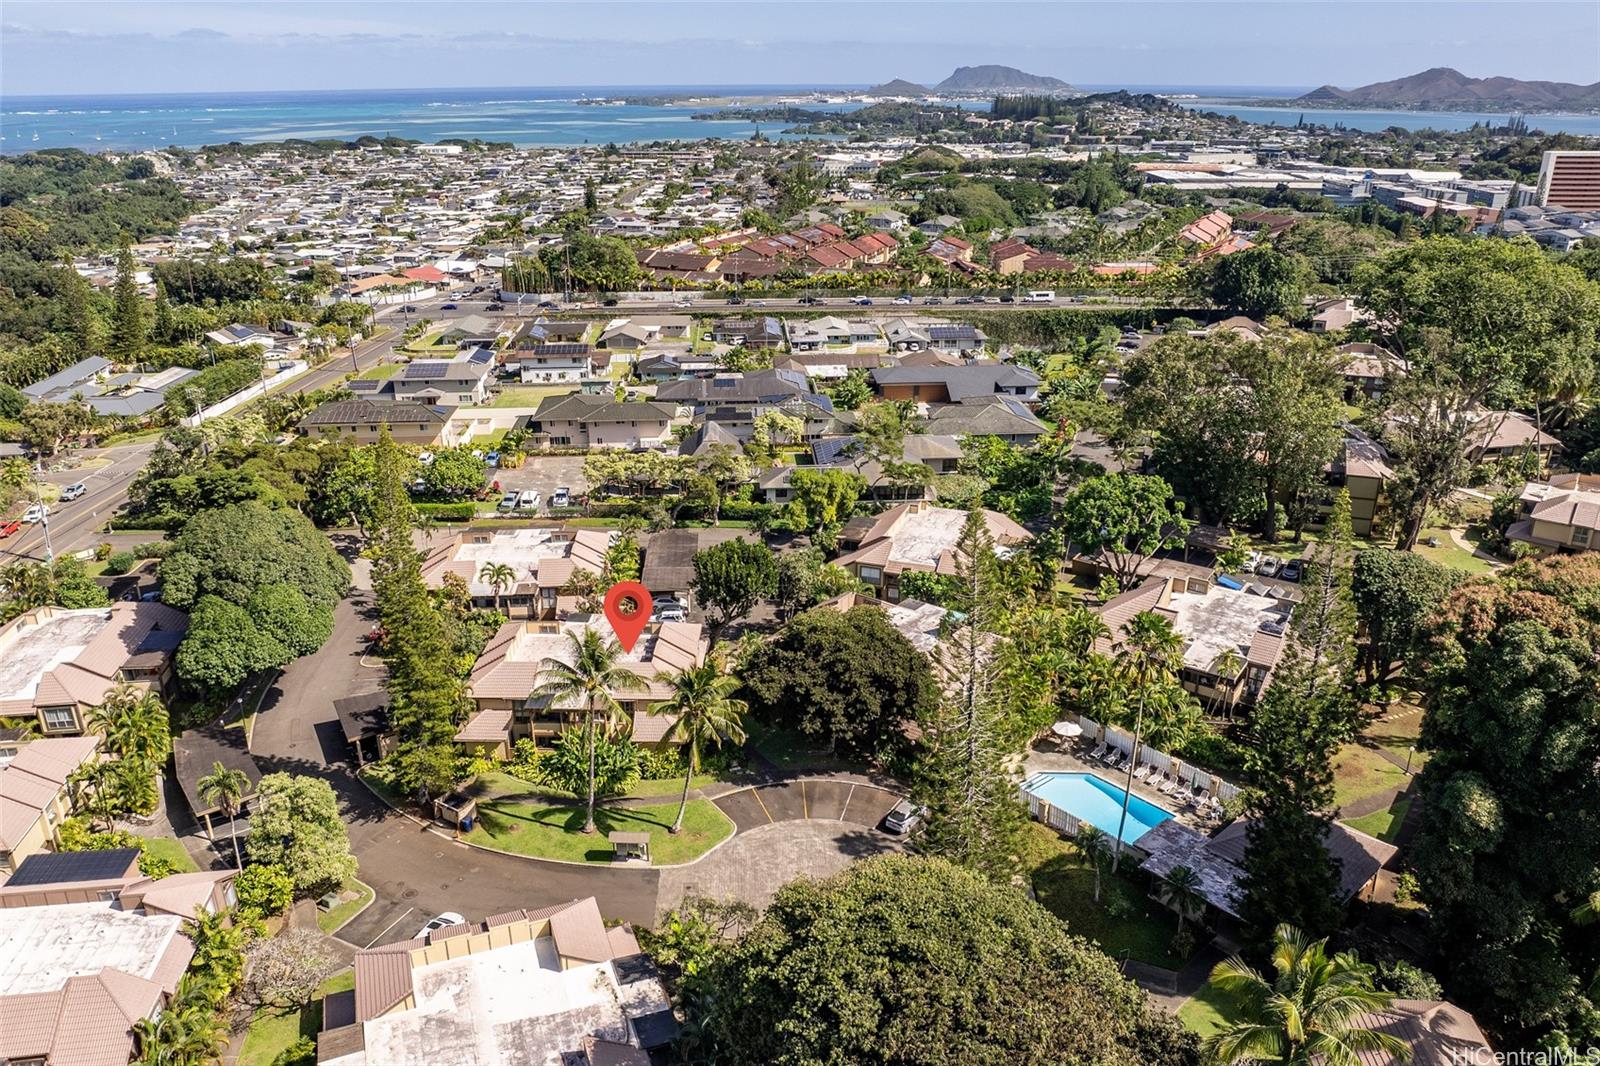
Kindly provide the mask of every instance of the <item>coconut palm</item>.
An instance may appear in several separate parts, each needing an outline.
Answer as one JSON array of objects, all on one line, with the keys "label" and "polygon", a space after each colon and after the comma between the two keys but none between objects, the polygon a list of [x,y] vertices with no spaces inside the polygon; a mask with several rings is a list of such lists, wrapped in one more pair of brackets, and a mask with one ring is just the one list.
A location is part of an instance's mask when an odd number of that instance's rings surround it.
[{"label": "coconut palm", "polygon": [[1074,658],[1081,659],[1088,655],[1098,639],[1111,637],[1111,633],[1103,618],[1098,614],[1085,608],[1076,607],[1069,610],[1066,625],[1067,646]]},{"label": "coconut palm", "polygon": [[1127,680],[1138,694],[1133,743],[1128,764],[1121,814],[1113,852],[1112,871],[1116,872],[1119,866],[1135,767],[1139,761],[1146,706],[1152,689],[1162,681],[1171,678],[1183,649],[1183,640],[1174,630],[1169,620],[1153,612],[1145,611],[1134,616],[1126,625],[1122,645],[1118,651],[1118,659]]},{"label": "coconut palm", "polygon": [[1198,919],[1203,915],[1206,901],[1200,890],[1201,881],[1199,875],[1190,867],[1181,864],[1173,866],[1156,884],[1157,899],[1176,912],[1178,919],[1177,931],[1181,934],[1186,919]]},{"label": "coconut palm", "polygon": [[501,610],[501,597],[503,589],[514,584],[516,580],[515,571],[510,565],[490,560],[483,563],[478,574],[478,579],[491,587],[494,592],[496,612]]},{"label": "coconut palm", "polygon": [[87,722],[89,728],[104,735],[107,750],[122,760],[148,766],[152,772],[166,760],[171,748],[171,739],[168,713],[161,701],[155,694],[126,683],[117,686],[102,703],[88,711]]},{"label": "coconut palm", "polygon": [[107,833],[114,829],[114,816],[118,809],[117,786],[119,781],[114,763],[98,759],[81,765],[68,776],[68,783],[72,790],[74,808],[88,814],[92,823],[96,819],[102,819]]},{"label": "coconut palm", "polygon": [[680,831],[683,823],[692,776],[699,770],[701,747],[706,744],[719,747],[725,738],[738,744],[746,740],[741,719],[748,709],[745,702],[731,697],[739,684],[737,679],[723,672],[716,662],[708,662],[682,670],[672,678],[673,695],[669,699],[652,704],[650,714],[675,716],[675,720],[663,736],[664,741],[681,743],[685,749],[687,765],[678,813],[669,831],[674,834]]},{"label": "coconut palm", "polygon": [[229,819],[231,837],[237,867],[242,870],[242,862],[237,839],[236,816],[249,785],[248,777],[240,770],[226,767],[219,761],[214,763],[212,771],[198,780],[197,792],[205,802],[215,804]]},{"label": "coconut palm", "polygon": [[1233,683],[1244,663],[1237,649],[1233,645],[1223,649],[1211,662],[1209,668],[1218,679],[1219,696],[1214,699],[1211,710],[1215,713],[1217,705],[1225,699],[1220,692],[1225,686],[1227,693],[1225,701],[1231,715],[1233,700]]},{"label": "coconut palm", "polygon": [[1089,823],[1080,823],[1076,839],[1076,845],[1080,853],[1093,868],[1094,876],[1093,898],[1096,903],[1100,902],[1102,869],[1110,850],[1109,839],[1103,831]]},{"label": "coconut palm", "polygon": [[1271,980],[1236,957],[1217,963],[1210,978],[1209,986],[1239,1003],[1240,1019],[1211,1035],[1203,1045],[1208,1062],[1216,1066],[1274,1063],[1290,1066],[1358,1066],[1362,1052],[1378,1052],[1402,1061],[1410,1057],[1410,1047],[1394,1035],[1360,1028],[1355,1024],[1362,1015],[1385,1008],[1395,997],[1373,987],[1371,970],[1352,955],[1326,953],[1327,938],[1315,941],[1286,923],[1275,930],[1271,960],[1276,976]]},{"label": "coconut palm", "polygon": [[608,732],[618,722],[626,720],[626,713],[616,697],[617,693],[643,691],[647,686],[642,678],[620,663],[622,650],[615,640],[605,637],[597,629],[585,628],[580,635],[569,633],[568,659],[547,656],[539,669],[543,680],[534,693],[554,709],[577,702],[584,721],[588,767],[587,815],[583,832],[595,833],[594,815],[596,794],[595,740],[597,723],[603,722]]},{"label": "coconut palm", "polygon": [[215,1061],[219,1058],[227,1040],[227,1031],[216,1012],[203,1002],[178,1002],[153,1018],[142,1019],[133,1027],[140,1054],[134,1062],[140,1066],[184,1066]]}]

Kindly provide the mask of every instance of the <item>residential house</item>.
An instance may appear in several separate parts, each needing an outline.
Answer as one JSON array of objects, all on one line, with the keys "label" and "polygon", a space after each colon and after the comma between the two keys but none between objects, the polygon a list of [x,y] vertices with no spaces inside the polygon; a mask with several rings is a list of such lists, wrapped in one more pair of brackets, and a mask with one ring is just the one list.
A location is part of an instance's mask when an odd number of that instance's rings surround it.
[{"label": "residential house", "polygon": [[628,925],[607,927],[594,897],[537,909],[512,911],[428,932],[419,938],[358,951],[354,958],[354,988],[325,997],[316,1054],[319,1066],[434,1066],[471,1063],[475,1066],[645,1066],[666,1054],[679,1029],[666,988]]},{"label": "residential house", "polygon": [[106,607],[77,609],[46,606],[27,611],[0,627],[0,716],[37,719],[43,735],[76,735],[85,732],[88,710],[101,704],[113,690],[123,683],[164,695],[173,681],[172,657],[187,631],[188,619],[184,613],[159,603],[122,601]]},{"label": "residential house", "polygon": [[567,343],[580,343],[586,340],[592,324],[584,321],[538,319],[522,323],[513,334],[507,344],[508,349],[533,348],[546,344]]},{"label": "residential house", "polygon": [[1231,235],[1233,219],[1226,211],[1215,210],[1181,228],[1177,235],[1180,240],[1206,248],[1217,245]]},{"label": "residential house", "polygon": [[1021,401],[1013,397],[995,395],[970,398],[959,403],[934,405],[929,411],[926,429],[929,433],[953,435],[959,437],[992,436],[1013,444],[1027,446],[1052,430]]},{"label": "residential house", "polygon": [[[919,485],[886,477],[882,464],[864,455],[856,438],[849,436],[836,436],[815,440],[811,443],[812,467],[785,465],[770,468],[758,477],[756,487],[766,502],[779,505],[790,500],[793,474],[799,469],[839,469],[858,474],[867,481],[866,498],[884,500],[929,499],[933,493],[932,477]],[[953,434],[906,434],[900,461],[926,468],[932,476],[956,472],[963,454],[959,438]]]},{"label": "residential house", "polygon": [[918,321],[901,318],[889,321],[883,327],[886,341],[893,352],[900,353],[921,351],[930,348],[931,340],[926,325]]},{"label": "residential house", "polygon": [[1314,333],[1336,333],[1347,329],[1356,322],[1365,320],[1369,317],[1358,311],[1354,300],[1349,298],[1335,298],[1321,301],[1315,305],[1309,330]]},{"label": "residential house", "polygon": [[[556,703],[539,691],[548,676],[547,662],[571,660],[573,639],[592,629],[609,639],[613,636],[610,623],[599,617],[579,615],[565,621],[508,621],[488,642],[469,675],[468,694],[473,710],[456,735],[456,742],[469,750],[505,759],[517,740],[528,738],[550,744],[567,729],[582,726],[582,699]],[[650,713],[650,706],[671,696],[670,678],[683,669],[703,663],[709,646],[699,623],[665,622],[649,624],[632,649],[621,656],[620,665],[641,680],[638,689],[611,692],[630,721],[633,742],[648,745],[662,743],[674,719]]]},{"label": "residential house", "polygon": [[712,376],[721,370],[722,365],[715,356],[708,354],[697,354],[690,352],[666,351],[641,356],[634,364],[634,373],[643,381],[649,383],[660,383],[692,377]]},{"label": "residential house", "polygon": [[1041,251],[1030,246],[1022,239],[1014,237],[995,243],[990,250],[990,266],[997,274],[1004,275],[1050,271],[1072,272],[1078,268],[1076,263],[1055,253]]},{"label": "residential house", "polygon": [[169,394],[196,376],[199,371],[183,367],[171,367],[149,373],[138,372],[110,373],[112,365],[107,359],[96,356],[81,361],[49,377],[25,387],[21,390],[30,400],[53,403],[67,403],[81,399],[99,416],[142,418],[150,415],[163,407]]},{"label": "residential house", "polygon": [[711,330],[711,338],[715,343],[737,345],[758,349],[777,349],[782,347],[785,340],[783,328],[778,319],[772,316],[763,316],[754,318],[726,318],[716,321]]},{"label": "residential house", "polygon": [[1037,401],[1040,383],[1038,376],[1027,368],[1008,363],[989,361],[955,366],[908,366],[904,364],[873,370],[870,375],[874,388],[884,400],[907,400],[928,404],[953,403],[993,396],[1009,397],[1026,402]]},{"label": "residential house", "polygon": [[1600,475],[1566,473],[1551,475],[1546,482],[1527,482],[1518,498],[1520,518],[1509,527],[1506,535],[1510,539],[1533,545],[1548,552],[1579,552],[1600,549]]},{"label": "residential house", "polygon": [[18,1066],[122,1066],[134,1056],[136,1027],[145,1019],[155,1019],[170,1004],[195,949],[183,931],[185,916],[126,905],[116,897],[85,902],[0,908],[0,941],[11,964],[0,968],[0,1060]]},{"label": "residential house", "polygon": [[1532,419],[1518,412],[1500,411],[1485,411],[1480,414],[1478,428],[1473,437],[1471,458],[1480,462],[1517,457],[1531,451],[1537,454],[1541,463],[1547,464],[1561,448],[1561,440],[1540,429]]},{"label": "residential house", "polygon": [[82,766],[97,759],[100,737],[89,736],[36,739],[22,746],[8,763],[0,766],[0,875],[10,875],[24,862],[57,844],[60,823],[72,813],[72,805],[67,786],[68,780]]},{"label": "residential house", "polygon": [[[429,588],[442,588],[448,575],[462,580],[474,607],[497,609],[511,618],[552,619],[575,610],[577,600],[558,596],[580,570],[596,577],[604,570],[610,531],[599,529],[566,530],[538,527],[507,530],[470,529],[429,550],[422,564],[422,577]],[[494,565],[504,565],[513,571],[512,581],[497,588],[486,578],[485,569]]]},{"label": "residential house", "polygon": [[1183,642],[1179,682],[1208,706],[1220,710],[1255,703],[1270,683],[1284,651],[1292,604],[1214,583],[1209,577],[1153,574],[1136,586],[1112,598],[1096,609],[1111,634],[1096,641],[1096,651],[1114,655],[1126,638],[1128,623],[1138,614],[1151,612],[1166,619]]},{"label": "residential house", "polygon": [[[853,518],[841,533],[840,544],[846,551],[833,561],[872,588],[874,595],[892,602],[900,600],[899,576],[908,571],[955,574],[959,563],[957,545],[967,512],[935,506],[924,501],[912,501],[889,508],[880,515]],[[1032,534],[1010,518],[996,511],[983,511],[989,533],[1002,555],[1031,539]]]},{"label": "residential house", "polygon": [[909,218],[905,213],[891,208],[887,208],[876,212],[865,219],[866,223],[876,229],[903,232],[909,226]]},{"label": "residential house", "polygon": [[490,348],[477,346],[449,359],[422,358],[404,365],[398,374],[378,381],[365,395],[369,399],[407,402],[443,407],[481,405],[487,403],[497,359],[496,352]]},{"label": "residential house", "polygon": [[790,322],[788,329],[789,346],[793,352],[813,352],[826,347],[852,348],[858,345],[881,346],[884,341],[882,331],[875,323],[863,321],[850,321],[834,316],[825,316],[820,318],[801,322]]},{"label": "residential house", "polygon": [[1345,400],[1352,403],[1358,395],[1374,400],[1381,398],[1390,376],[1403,373],[1405,364],[1386,349],[1370,342],[1352,342],[1338,346],[1334,352],[1343,360],[1342,373],[1345,383]]},{"label": "residential house", "polygon": [[297,427],[302,436],[321,437],[348,437],[358,444],[375,444],[384,428],[399,443],[430,447],[446,443],[450,411],[442,407],[416,402],[382,402],[365,398],[327,401],[302,418]]},{"label": "residential house", "polygon": [[468,315],[454,321],[437,337],[437,343],[451,345],[459,348],[494,347],[498,342],[504,328],[502,321],[476,315]]},{"label": "residential house", "polygon": [[500,353],[501,362],[506,371],[513,373],[524,383],[552,384],[557,383],[577,384],[594,375],[594,361],[592,348],[586,343],[549,343],[532,347],[508,349]]},{"label": "residential house", "polygon": [[959,324],[935,325],[928,327],[929,347],[936,351],[964,356],[982,356],[987,337],[978,327],[968,324]]},{"label": "residential house", "polygon": [[235,323],[206,333],[205,339],[218,346],[228,349],[255,346],[263,353],[272,351],[281,338],[268,329],[248,324]]},{"label": "residential house", "polygon": [[573,393],[543,398],[528,424],[530,432],[544,436],[550,445],[559,447],[600,448],[659,448],[671,443],[671,423],[676,414],[676,406],[670,402],[617,401],[609,394]]},{"label": "residential house", "polygon": [[960,220],[954,216],[946,215],[940,215],[933,218],[917,224],[916,228],[923,233],[931,237],[938,237],[950,229],[960,225]]},{"label": "residential house", "polygon": [[699,552],[731,540],[743,540],[760,544],[760,538],[747,530],[729,527],[666,530],[649,534],[643,544],[644,552],[640,581],[656,600],[675,599],[691,610],[697,607],[692,587],[694,576],[693,557]]},{"label": "residential house", "polygon": [[659,386],[656,391],[656,401],[701,409],[713,406],[745,406],[759,404],[775,404],[794,399],[807,398],[813,395],[805,374],[797,371],[771,369],[758,371],[724,373],[669,382]]},{"label": "residential house", "polygon": [[235,905],[234,882],[238,870],[232,869],[175,874],[156,879],[141,874],[139,864],[142,852],[136,847],[105,850],[36,854],[23,861],[0,889],[0,909],[28,908],[116,901],[123,911],[142,911],[148,915],[168,915],[188,919],[200,911],[217,915]]},{"label": "residential house", "polygon": [[615,319],[603,326],[595,343],[597,348],[634,350],[665,341],[688,342],[692,328],[692,317],[685,315],[664,315],[660,316]]},{"label": "residential house", "polygon": [[834,381],[845,378],[853,370],[869,371],[884,366],[894,365],[895,360],[885,352],[834,349],[836,350],[800,352],[774,357],[773,368],[797,371],[812,379]]},{"label": "residential house", "polygon": [[970,242],[958,237],[946,235],[934,238],[925,249],[925,254],[953,267],[958,263],[971,266],[973,259],[973,246]]},{"label": "residential house", "polygon": [[1356,537],[1370,536],[1378,512],[1385,500],[1385,487],[1394,477],[1389,454],[1382,444],[1354,426],[1346,426],[1338,453],[1324,469],[1324,479],[1329,491],[1318,501],[1318,515],[1312,526],[1320,527],[1332,509],[1334,493],[1340,488],[1348,490],[1351,506],[1351,524]]}]

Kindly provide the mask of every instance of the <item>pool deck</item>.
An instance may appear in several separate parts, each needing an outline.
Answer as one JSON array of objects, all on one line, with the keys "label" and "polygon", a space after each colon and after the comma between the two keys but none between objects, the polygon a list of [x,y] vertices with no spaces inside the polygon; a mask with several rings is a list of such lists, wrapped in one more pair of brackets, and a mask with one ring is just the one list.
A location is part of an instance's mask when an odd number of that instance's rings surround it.
[{"label": "pool deck", "polygon": [[[1029,749],[1023,763],[1023,778],[1042,772],[1063,772],[1091,774],[1112,785],[1119,791],[1125,787],[1127,780],[1126,771],[1112,771],[1101,764],[1087,761],[1071,750],[1056,750],[1052,741],[1045,741]],[[1207,835],[1218,826],[1219,822],[1202,817],[1198,813],[1149,787],[1135,779],[1132,789],[1132,794],[1172,814],[1178,822]]]}]

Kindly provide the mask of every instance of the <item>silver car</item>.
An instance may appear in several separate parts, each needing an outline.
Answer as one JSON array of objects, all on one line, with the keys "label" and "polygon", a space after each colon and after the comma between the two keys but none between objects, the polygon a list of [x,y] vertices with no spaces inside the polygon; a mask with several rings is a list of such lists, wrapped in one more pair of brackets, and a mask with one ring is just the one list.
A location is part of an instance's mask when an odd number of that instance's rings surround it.
[{"label": "silver car", "polygon": [[913,831],[920,823],[924,810],[907,800],[902,800],[884,818],[883,825],[886,830],[897,835],[906,835]]}]

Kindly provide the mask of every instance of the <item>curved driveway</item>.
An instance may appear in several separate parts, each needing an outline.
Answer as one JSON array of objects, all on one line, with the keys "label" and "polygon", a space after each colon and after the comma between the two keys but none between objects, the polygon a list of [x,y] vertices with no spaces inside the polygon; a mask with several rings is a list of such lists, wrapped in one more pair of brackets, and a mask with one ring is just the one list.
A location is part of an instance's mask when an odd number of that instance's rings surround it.
[{"label": "curved driveway", "polygon": [[[605,916],[648,925],[688,893],[765,901],[778,884],[800,875],[832,873],[854,857],[892,849],[899,843],[872,828],[897,798],[868,782],[796,781],[736,790],[713,798],[738,826],[739,834],[696,863],[682,867],[616,869],[537,862],[478,849],[451,840],[388,808],[349,772],[347,751],[332,700],[381,687],[382,668],[362,662],[363,636],[369,627],[370,594],[360,590],[338,606],[334,633],[320,651],[291,664],[264,698],[253,731],[252,753],[263,772],[284,771],[322,776],[334,788],[349,824],[351,846],[360,864],[360,878],[376,891],[376,902],[341,931],[340,937],[359,947],[408,938],[432,915],[448,910],[476,917],[595,895]],[[772,823],[814,818],[803,826],[772,827]],[[357,562],[359,583],[366,564]]]}]

